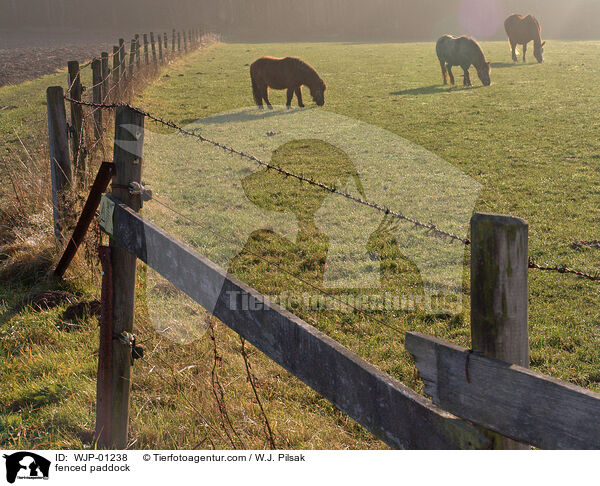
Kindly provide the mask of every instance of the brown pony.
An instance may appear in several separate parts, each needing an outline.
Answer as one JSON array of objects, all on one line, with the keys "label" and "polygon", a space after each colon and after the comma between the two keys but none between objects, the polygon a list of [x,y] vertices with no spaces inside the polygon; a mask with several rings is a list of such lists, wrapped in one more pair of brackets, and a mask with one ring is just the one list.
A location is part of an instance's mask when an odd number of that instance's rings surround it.
[{"label": "brown pony", "polygon": [[469,66],[474,65],[477,71],[478,76],[485,86],[489,86],[491,82],[490,76],[491,72],[491,66],[486,60],[483,52],[480,46],[474,39],[465,36],[457,37],[449,35],[445,35],[438,40],[436,46],[436,52],[441,66],[444,84],[447,84],[447,76],[449,75],[451,84],[454,84],[454,77],[452,71],[452,66],[459,66],[463,69],[464,75],[464,86],[471,86],[469,71]]},{"label": "brown pony", "polygon": [[506,19],[504,23],[506,33],[507,33],[512,52],[512,58],[514,62],[518,62],[516,50],[517,44],[523,45],[523,62],[526,62],[527,42],[534,41],[534,56],[540,64],[543,62],[543,47],[546,43],[541,40],[541,28],[539,23],[535,17],[531,15],[523,16],[517,14],[513,14]]},{"label": "brown pony", "polygon": [[326,89],[325,83],[311,66],[298,58],[292,57],[279,58],[269,57],[262,57],[255,61],[250,67],[253,94],[256,104],[262,109],[264,100],[269,108],[273,108],[268,98],[268,88],[281,90],[287,88],[287,99],[286,106],[290,108],[294,92],[298,98],[298,107],[304,107],[301,89],[302,85],[308,86],[313,99],[318,106],[324,106],[324,93]]}]

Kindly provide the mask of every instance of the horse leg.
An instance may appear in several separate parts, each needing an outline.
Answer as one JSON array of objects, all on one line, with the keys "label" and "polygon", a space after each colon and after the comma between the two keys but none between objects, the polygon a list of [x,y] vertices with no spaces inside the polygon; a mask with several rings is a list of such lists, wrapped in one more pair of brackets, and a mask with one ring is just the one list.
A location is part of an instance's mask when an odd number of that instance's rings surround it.
[{"label": "horse leg", "polygon": [[442,61],[440,61],[440,63],[443,79],[443,84],[446,85],[448,84],[447,75],[446,63]]},{"label": "horse leg", "polygon": [[452,66],[448,65],[447,66],[447,70],[450,80],[450,81],[453,86],[455,84],[455,80],[452,71]]},{"label": "horse leg", "polygon": [[291,108],[291,102],[293,98],[294,92],[294,88],[288,88],[287,91],[286,107],[289,109]]},{"label": "horse leg", "polygon": [[462,67],[462,68],[464,72],[464,80],[463,85],[466,86],[471,86],[471,84],[469,72],[469,68]]},{"label": "horse leg", "polygon": [[527,45],[525,42],[523,45],[523,60],[524,64],[526,61],[526,57]]},{"label": "horse leg", "polygon": [[255,102],[259,109],[263,109],[262,97],[260,91],[259,87],[254,75],[252,73],[251,75],[251,80],[252,84],[253,96]]},{"label": "horse leg", "polygon": [[297,97],[298,102],[298,106],[302,108],[306,105],[303,104],[302,95],[302,93],[301,86],[299,86],[295,89],[295,93]]},{"label": "horse leg", "polygon": [[518,62],[518,59],[516,53],[517,43],[510,40],[510,44],[512,53],[512,58],[514,62]]},{"label": "horse leg", "polygon": [[265,85],[263,89],[262,96],[262,97],[266,103],[269,109],[273,109],[273,108],[268,98],[268,86]]}]

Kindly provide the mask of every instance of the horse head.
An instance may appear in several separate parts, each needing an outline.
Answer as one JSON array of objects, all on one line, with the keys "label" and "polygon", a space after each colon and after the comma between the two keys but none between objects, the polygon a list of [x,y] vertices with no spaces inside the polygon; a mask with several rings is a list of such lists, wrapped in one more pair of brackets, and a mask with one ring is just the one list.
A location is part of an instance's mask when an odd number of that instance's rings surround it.
[{"label": "horse head", "polygon": [[538,44],[534,45],[534,56],[538,62],[539,63],[543,63],[543,48],[545,44],[545,41],[540,44]]},{"label": "horse head", "polygon": [[489,86],[491,83],[491,64],[488,62],[484,62],[476,67],[478,76],[484,86]]},{"label": "horse head", "polygon": [[319,106],[323,106],[325,101],[324,98],[324,93],[327,87],[325,83],[321,79],[320,82],[314,85],[309,86],[310,92],[314,102]]}]

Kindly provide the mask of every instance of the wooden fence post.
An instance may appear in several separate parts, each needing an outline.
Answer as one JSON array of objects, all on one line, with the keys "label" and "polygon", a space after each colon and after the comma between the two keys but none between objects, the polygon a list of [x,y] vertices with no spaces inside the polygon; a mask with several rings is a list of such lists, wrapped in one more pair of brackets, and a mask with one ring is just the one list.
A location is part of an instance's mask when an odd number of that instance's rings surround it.
[{"label": "wooden fence post", "polygon": [[47,104],[50,161],[51,167],[52,195],[54,226],[54,232],[58,241],[63,241],[66,237],[64,233],[65,227],[65,207],[64,194],[70,187],[72,183],[72,169],[68,143],[66,113],[64,101],[64,92],[62,87],[49,87],[46,94]]},{"label": "wooden fence post", "polygon": [[[521,219],[507,216],[477,213],[471,219],[471,322],[472,350],[481,352],[488,357],[495,358],[529,368],[528,317],[528,223]],[[508,449],[529,449],[527,445],[517,442],[494,433],[495,448]]]},{"label": "wooden fence post", "polygon": [[187,41],[187,37],[185,31],[182,32],[182,33],[184,49],[184,52],[187,53],[188,49]]},{"label": "wooden fence post", "polygon": [[107,52],[102,52],[101,55],[102,84],[102,101],[103,103],[108,101],[108,96],[110,88],[110,75],[109,60],[109,56]]},{"label": "wooden fence post", "polygon": [[119,39],[119,50],[120,70],[120,74],[124,82],[123,85],[123,91],[127,90],[126,89],[126,52],[125,43],[124,39]]},{"label": "wooden fence post", "polygon": [[[84,180],[85,172],[85,159],[82,146],[83,138],[82,132],[83,130],[83,110],[81,105],[75,102],[71,102],[72,154],[74,172],[75,170],[77,184]],[[83,89],[81,82],[79,65],[78,61],[68,61],[68,81],[69,89],[68,94],[70,98],[77,101],[81,101]]]},{"label": "wooden fence post", "polygon": [[149,59],[148,40],[148,36],[147,34],[143,34],[144,47],[145,65],[148,66],[150,62]]},{"label": "wooden fence post", "polygon": [[130,83],[132,82],[133,78],[134,65],[135,61],[136,49],[136,40],[132,38],[130,45],[129,66],[129,76]]},{"label": "wooden fence post", "polygon": [[159,57],[159,61],[162,65],[163,61],[163,48],[162,35],[160,34],[158,34],[158,43]]},{"label": "wooden fence post", "polygon": [[[109,438],[111,443],[100,442],[102,445],[122,449],[127,446],[132,349],[127,339],[133,329],[136,273],[136,257],[123,248],[120,244],[111,239],[110,246],[113,275],[113,314],[113,336],[121,336],[121,338],[112,338],[112,376]],[[116,110],[114,155],[115,171],[113,182],[112,195],[136,211],[141,207],[140,195],[132,195],[128,189],[129,184],[141,181],[143,144],[144,138],[144,116],[127,107],[120,107]],[[124,142],[122,147],[120,142]]]},{"label": "wooden fence post", "polygon": [[155,41],[154,33],[150,31],[150,38],[152,53],[152,59],[153,65],[156,69],[157,63],[157,57]]},{"label": "wooden fence post", "polygon": [[135,34],[135,41],[136,43],[135,48],[136,68],[138,73],[139,73],[141,66],[140,45],[140,38],[139,34]]},{"label": "wooden fence post", "polygon": [[111,101],[117,101],[120,97],[120,69],[119,46],[113,46],[113,66],[111,76],[112,77],[111,88],[112,95],[111,96]]},{"label": "wooden fence post", "polygon": [[176,31],[177,30],[173,29],[172,33],[172,37],[171,50],[173,54],[175,51],[176,35]]},{"label": "wooden fence post", "polygon": [[177,39],[178,53],[181,54],[181,33],[179,32],[177,32]]},{"label": "wooden fence post", "polygon": [[[99,59],[94,59],[91,64],[92,72],[92,82],[93,102],[100,104],[102,103],[102,85],[103,81],[102,74],[102,61]],[[96,107],[93,112],[94,126],[94,136],[97,141],[102,135],[102,110]]]},{"label": "wooden fence post", "polygon": [[102,267],[101,308],[101,314],[99,320],[100,333],[99,340],[98,365],[97,380],[95,439],[98,445],[103,448],[113,448],[113,441],[111,429],[112,419],[112,394],[113,386],[112,379],[113,353],[113,301],[114,289],[112,273],[111,250],[109,246],[99,246],[99,257]]},{"label": "wooden fence post", "polygon": [[165,57],[169,56],[168,55],[168,39],[167,32],[164,32],[163,35],[164,46],[165,52]]}]

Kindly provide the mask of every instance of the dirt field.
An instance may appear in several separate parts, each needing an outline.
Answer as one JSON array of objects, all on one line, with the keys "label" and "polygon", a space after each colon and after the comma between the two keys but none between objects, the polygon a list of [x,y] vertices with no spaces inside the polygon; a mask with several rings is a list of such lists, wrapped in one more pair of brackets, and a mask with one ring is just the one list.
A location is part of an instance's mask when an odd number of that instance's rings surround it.
[{"label": "dirt field", "polygon": [[21,31],[12,31],[0,29],[0,85],[15,84],[54,72],[58,69],[64,68],[69,60],[78,60],[83,63],[95,56],[99,56],[102,51],[112,50],[112,46],[119,36],[102,33],[83,33],[79,32],[61,33],[31,30]]}]

